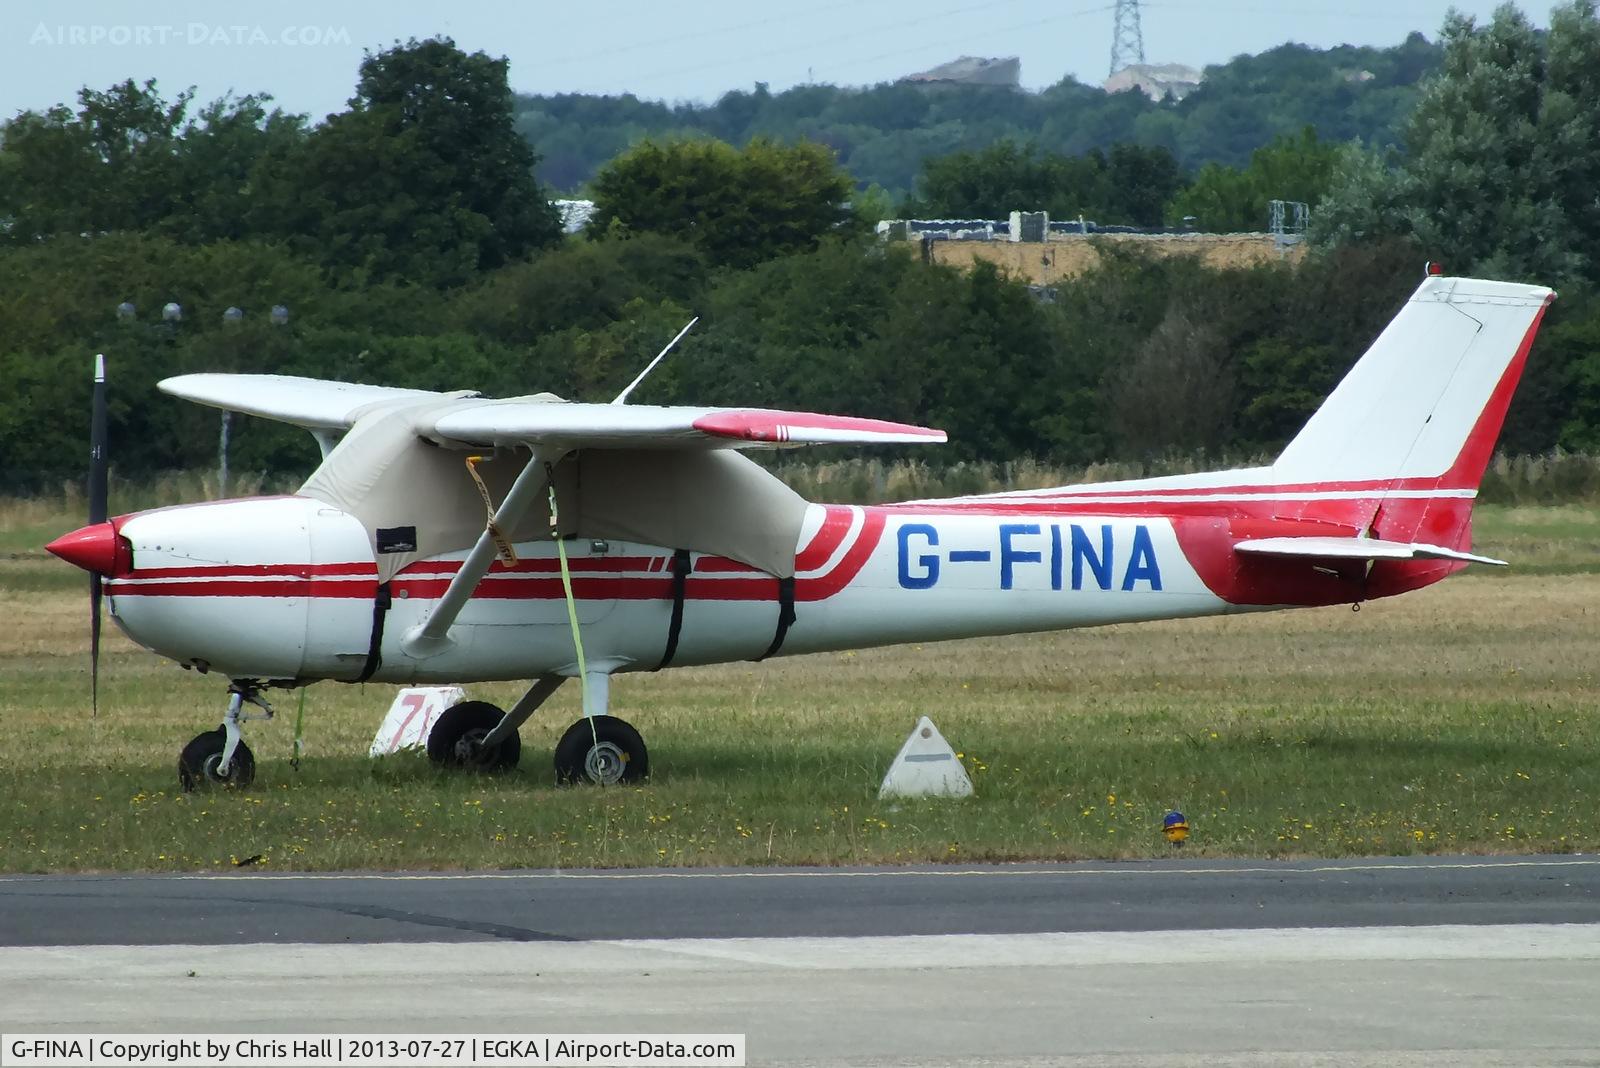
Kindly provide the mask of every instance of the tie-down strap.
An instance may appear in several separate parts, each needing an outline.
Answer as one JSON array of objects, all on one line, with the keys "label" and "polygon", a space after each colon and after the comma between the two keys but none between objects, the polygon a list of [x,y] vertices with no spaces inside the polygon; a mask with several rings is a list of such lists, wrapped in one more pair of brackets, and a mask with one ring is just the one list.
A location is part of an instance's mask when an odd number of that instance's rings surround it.
[{"label": "tie-down strap", "polygon": [[779,612],[775,633],[770,645],[756,660],[763,660],[775,654],[781,649],[789,629],[796,619],[795,602],[795,577],[778,578]]},{"label": "tie-down strap", "polygon": [[683,620],[687,577],[692,570],[692,559],[689,549],[677,549],[671,563],[672,577],[671,595],[672,599],[671,617],[663,657],[653,670],[658,671],[668,667],[674,659],[679,641]]}]

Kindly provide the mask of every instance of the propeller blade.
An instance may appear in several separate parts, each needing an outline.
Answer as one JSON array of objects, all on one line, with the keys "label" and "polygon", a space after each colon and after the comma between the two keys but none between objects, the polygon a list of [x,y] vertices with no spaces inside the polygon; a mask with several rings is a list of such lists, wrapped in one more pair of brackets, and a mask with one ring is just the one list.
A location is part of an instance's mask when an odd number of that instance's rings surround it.
[{"label": "propeller blade", "polygon": [[[90,433],[90,463],[88,483],[89,524],[105,523],[108,516],[107,397],[104,354],[97,354],[95,360]],[[97,717],[98,693],[98,672],[101,624],[102,576],[97,572],[90,574],[91,641],[91,716]]]},{"label": "propeller blade", "polygon": [[99,573],[95,572],[90,575],[91,630],[91,717],[97,717],[98,693],[98,672],[101,626],[102,577]]},{"label": "propeller blade", "polygon": [[103,523],[108,517],[107,409],[106,390],[105,361],[103,354],[95,357],[95,368],[92,400],[90,464],[88,486],[89,524]]}]

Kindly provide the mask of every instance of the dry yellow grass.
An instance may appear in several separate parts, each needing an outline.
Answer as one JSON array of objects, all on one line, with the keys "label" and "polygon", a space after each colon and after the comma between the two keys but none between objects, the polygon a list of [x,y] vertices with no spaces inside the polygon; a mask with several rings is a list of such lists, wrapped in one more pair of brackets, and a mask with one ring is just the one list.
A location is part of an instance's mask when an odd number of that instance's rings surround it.
[{"label": "dry yellow grass", "polygon": [[[578,711],[576,689],[567,688],[524,729],[524,767],[502,779],[455,778],[408,756],[370,763],[364,753],[393,689],[322,684],[308,691],[308,759],[297,773],[287,765],[296,699],[280,694],[280,721],[248,730],[261,767],[253,790],[183,797],[174,793],[177,747],[219,717],[223,685],[155,659],[107,628],[100,718],[87,719],[86,614],[78,590],[17,590],[0,564],[0,728],[1,870],[210,869],[259,853],[270,866],[297,868],[843,862],[1154,856],[1168,851],[1157,830],[1167,807],[1183,807],[1195,826],[1192,853],[1266,855],[1593,849],[1600,774],[1595,703],[1600,575],[1467,578],[1362,609],[1312,610],[863,651],[623,677],[615,687],[614,710],[646,733],[656,778],[634,790],[555,789],[547,754]],[[980,795],[961,804],[879,804],[875,786],[905,732],[926,712],[961,750]],[[484,685],[474,694],[507,703],[516,688]]]}]

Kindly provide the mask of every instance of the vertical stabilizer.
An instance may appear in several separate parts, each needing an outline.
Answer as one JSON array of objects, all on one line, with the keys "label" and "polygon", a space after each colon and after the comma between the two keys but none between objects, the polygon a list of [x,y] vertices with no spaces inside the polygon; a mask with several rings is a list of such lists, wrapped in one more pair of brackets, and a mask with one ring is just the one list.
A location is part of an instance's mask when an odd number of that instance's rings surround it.
[{"label": "vertical stabilizer", "polygon": [[1274,480],[1282,484],[1383,481],[1464,490],[1475,489],[1488,463],[1545,307],[1555,294],[1546,287],[1465,278],[1428,277],[1272,466]]}]

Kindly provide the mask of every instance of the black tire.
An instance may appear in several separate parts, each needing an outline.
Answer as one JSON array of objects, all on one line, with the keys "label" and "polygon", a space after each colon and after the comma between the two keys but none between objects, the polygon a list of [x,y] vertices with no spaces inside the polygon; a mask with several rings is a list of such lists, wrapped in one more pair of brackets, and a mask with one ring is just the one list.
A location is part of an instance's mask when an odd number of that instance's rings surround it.
[{"label": "black tire", "polygon": [[253,782],[255,771],[254,756],[242,739],[236,748],[228,775],[222,776],[217,771],[226,743],[226,731],[220,727],[215,730],[199,734],[184,747],[180,754],[178,767],[181,789],[187,793],[202,787],[227,787],[240,788],[248,786]]},{"label": "black tire", "polygon": [[521,743],[519,734],[514,731],[494,746],[486,749],[479,744],[503,718],[504,710],[486,701],[465,701],[446,709],[434,724],[428,736],[427,747],[429,758],[437,765],[476,771],[503,771],[513,769],[520,759]]},{"label": "black tire", "polygon": [[555,768],[558,785],[589,783],[600,785],[616,785],[637,782],[647,778],[649,773],[648,753],[641,735],[633,726],[615,716],[601,715],[579,720],[564,733],[555,750]]}]

